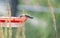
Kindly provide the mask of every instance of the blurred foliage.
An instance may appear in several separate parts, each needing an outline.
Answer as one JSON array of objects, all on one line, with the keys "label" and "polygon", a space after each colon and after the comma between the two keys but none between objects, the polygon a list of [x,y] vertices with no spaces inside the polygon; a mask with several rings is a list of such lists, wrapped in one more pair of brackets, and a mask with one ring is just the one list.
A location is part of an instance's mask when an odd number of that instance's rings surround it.
[{"label": "blurred foliage", "polygon": [[[42,20],[46,22],[47,23],[46,27],[47,26],[46,28],[41,27],[45,25],[38,24],[35,26],[28,22],[27,21],[26,28],[26,37],[29,38],[57,38],[55,36],[55,32],[53,26],[52,16],[50,12],[38,12],[32,11],[28,11],[26,12],[32,16],[35,16],[33,17],[40,19],[38,20]],[[48,0],[30,0],[29,3],[29,5],[33,5],[37,3],[40,3],[38,4],[45,7],[49,7],[48,4]],[[56,19],[57,31],[58,38],[60,38],[60,29],[59,31],[60,27],[60,20],[59,16],[60,18],[60,13],[55,13]],[[60,8],[60,0],[50,0],[51,4],[52,4],[53,8]],[[25,2],[24,4],[25,1],[22,1],[22,3],[19,3],[25,5]],[[20,11],[19,13],[21,13]],[[40,24],[40,21],[39,22]],[[33,23],[33,22],[32,21],[32,23]],[[42,24],[43,24],[43,23],[42,22]]]},{"label": "blurred foliage", "polygon": [[[39,21],[35,23],[37,23],[36,25],[34,24],[32,23],[34,22],[29,22],[29,19],[26,24],[26,25],[25,29],[26,27],[26,38],[55,38],[55,31],[54,31],[52,17],[51,12],[47,11],[49,12],[41,12],[31,11],[27,11],[26,9],[27,14],[29,14],[34,17],[33,20],[35,17],[37,21],[38,20]],[[38,4],[45,7],[49,7],[48,4],[48,0],[30,0],[29,2],[28,0],[28,5],[33,5],[37,3],[40,3]],[[58,38],[60,38],[60,13],[55,13],[56,19],[57,31]],[[50,0],[51,4],[52,4],[53,8],[60,8],[60,0]],[[23,0],[19,0],[19,5],[26,5],[26,2]],[[13,30],[13,38],[15,38],[16,30],[16,28],[11,29]],[[20,10],[19,9],[18,14],[21,14],[23,12]],[[35,22],[35,20],[33,21]],[[46,22],[46,26],[45,24]],[[31,20],[32,20],[32,19],[31,19]]]}]

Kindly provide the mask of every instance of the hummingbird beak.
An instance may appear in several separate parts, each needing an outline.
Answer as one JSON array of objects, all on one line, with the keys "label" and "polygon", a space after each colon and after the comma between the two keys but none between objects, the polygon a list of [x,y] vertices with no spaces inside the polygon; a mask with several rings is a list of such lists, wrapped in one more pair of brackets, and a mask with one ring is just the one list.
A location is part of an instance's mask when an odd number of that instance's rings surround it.
[{"label": "hummingbird beak", "polygon": [[26,15],[25,16],[31,19],[33,19],[33,17]]},{"label": "hummingbird beak", "polygon": [[28,15],[23,15],[25,16],[21,15],[20,17],[26,17],[32,19],[34,18]]}]

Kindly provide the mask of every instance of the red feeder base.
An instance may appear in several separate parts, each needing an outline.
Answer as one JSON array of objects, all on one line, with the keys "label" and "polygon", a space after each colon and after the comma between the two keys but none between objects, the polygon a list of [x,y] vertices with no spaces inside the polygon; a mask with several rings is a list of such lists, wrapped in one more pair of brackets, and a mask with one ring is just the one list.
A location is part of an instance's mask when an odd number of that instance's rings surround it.
[{"label": "red feeder base", "polygon": [[9,22],[9,21],[13,23],[14,23],[18,22],[16,23],[21,22],[25,22],[27,19],[27,17],[21,17],[23,18],[15,17],[10,17],[12,18],[6,17],[0,17],[0,22]]}]

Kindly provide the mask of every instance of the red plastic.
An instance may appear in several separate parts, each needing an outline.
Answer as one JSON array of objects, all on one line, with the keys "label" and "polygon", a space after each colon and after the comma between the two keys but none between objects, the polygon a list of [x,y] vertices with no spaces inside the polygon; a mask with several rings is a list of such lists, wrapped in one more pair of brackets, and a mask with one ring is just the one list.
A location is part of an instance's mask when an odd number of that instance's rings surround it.
[{"label": "red plastic", "polygon": [[6,17],[0,17],[0,22],[9,22],[9,21],[14,23],[25,22],[27,19],[27,17],[21,17],[23,18],[15,17],[10,17],[12,18]]}]

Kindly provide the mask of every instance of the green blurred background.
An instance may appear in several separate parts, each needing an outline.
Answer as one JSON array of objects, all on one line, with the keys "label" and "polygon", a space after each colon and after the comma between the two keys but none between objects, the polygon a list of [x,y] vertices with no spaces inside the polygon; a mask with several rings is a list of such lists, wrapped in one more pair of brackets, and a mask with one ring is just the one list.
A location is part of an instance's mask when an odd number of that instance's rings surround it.
[{"label": "green blurred background", "polygon": [[[56,34],[53,27],[53,22],[51,12],[49,8],[48,1],[49,0],[11,0],[10,2],[11,6],[12,16],[16,16],[19,17],[22,13],[23,10],[25,10],[25,12],[29,15],[33,16],[33,19],[29,19],[26,24],[25,29],[26,27],[26,38],[56,38]],[[56,25],[57,29],[57,34],[58,38],[60,38],[60,0],[50,0],[51,3],[54,9],[54,13],[56,17],[55,20],[56,18],[56,23],[57,27]],[[8,0],[0,0],[0,17],[3,16],[7,16],[8,14],[7,15],[8,11],[7,13],[8,7]],[[16,30],[16,28],[13,28],[13,38],[15,38]]]}]

